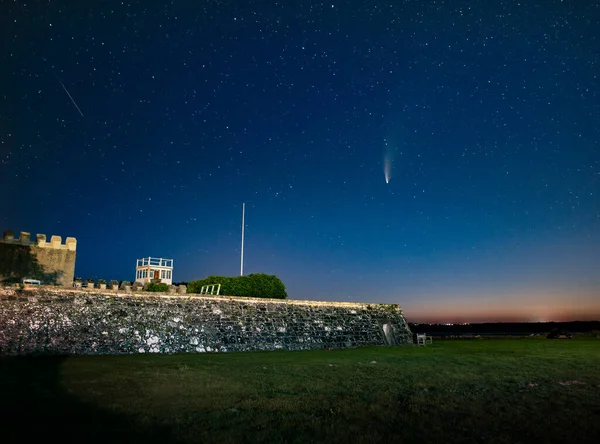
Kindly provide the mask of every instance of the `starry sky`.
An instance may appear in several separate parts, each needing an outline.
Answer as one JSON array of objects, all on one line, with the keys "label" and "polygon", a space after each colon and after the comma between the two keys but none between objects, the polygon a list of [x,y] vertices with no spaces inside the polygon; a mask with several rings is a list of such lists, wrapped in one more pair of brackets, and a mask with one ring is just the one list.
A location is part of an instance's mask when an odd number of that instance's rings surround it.
[{"label": "starry sky", "polygon": [[293,299],[400,303],[410,322],[542,321],[600,319],[600,7],[592,1],[347,1],[343,2],[287,1],[74,2],[20,0],[0,3],[0,83],[0,186],[4,195],[0,221],[3,229],[78,238],[76,276],[134,281],[136,258],[151,256],[174,258],[174,281],[187,281],[213,274],[239,275],[242,201],[246,203],[245,274],[261,272],[280,276]]}]

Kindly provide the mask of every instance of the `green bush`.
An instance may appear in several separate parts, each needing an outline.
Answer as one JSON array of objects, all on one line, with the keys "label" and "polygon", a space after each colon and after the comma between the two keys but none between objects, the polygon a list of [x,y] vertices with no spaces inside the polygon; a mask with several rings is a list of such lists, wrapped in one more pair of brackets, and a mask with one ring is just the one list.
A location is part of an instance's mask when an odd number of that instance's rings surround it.
[{"label": "green bush", "polygon": [[154,292],[167,292],[168,290],[168,285],[165,283],[148,283],[146,289],[145,287],[145,291]]},{"label": "green bush", "polygon": [[600,339],[600,331],[598,330],[591,330],[593,331],[583,332],[573,334],[573,338],[578,339]]},{"label": "green bush", "polygon": [[200,293],[202,286],[216,284],[221,284],[220,294],[230,296],[240,296],[284,299],[288,298],[284,283],[278,277],[261,273],[244,276],[231,277],[211,275],[204,279],[189,282],[187,289],[187,293]]}]

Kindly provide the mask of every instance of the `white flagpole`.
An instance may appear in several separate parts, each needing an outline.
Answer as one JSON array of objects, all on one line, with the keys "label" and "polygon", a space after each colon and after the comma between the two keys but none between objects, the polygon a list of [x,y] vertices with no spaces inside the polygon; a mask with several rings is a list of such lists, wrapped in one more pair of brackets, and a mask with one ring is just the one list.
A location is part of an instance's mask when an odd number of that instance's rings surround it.
[{"label": "white flagpole", "polygon": [[244,252],[244,230],[245,210],[245,203],[243,203],[242,222],[242,232],[241,253],[241,257],[240,272],[240,276],[243,276],[243,266],[244,258],[243,260]]}]

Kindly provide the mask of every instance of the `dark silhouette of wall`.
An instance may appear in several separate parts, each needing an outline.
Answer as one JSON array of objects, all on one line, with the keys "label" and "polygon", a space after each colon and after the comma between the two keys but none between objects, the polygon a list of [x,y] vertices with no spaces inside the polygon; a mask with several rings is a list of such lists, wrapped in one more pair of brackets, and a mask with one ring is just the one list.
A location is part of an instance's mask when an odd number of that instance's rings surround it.
[{"label": "dark silhouette of wall", "polygon": [[167,425],[142,423],[133,416],[104,408],[85,402],[67,390],[65,384],[65,377],[61,370],[68,358],[63,356],[55,357],[0,357],[0,391],[2,398],[0,405],[1,444],[46,443],[52,442],[85,444],[96,443],[131,443],[178,443],[173,434],[173,428]]}]

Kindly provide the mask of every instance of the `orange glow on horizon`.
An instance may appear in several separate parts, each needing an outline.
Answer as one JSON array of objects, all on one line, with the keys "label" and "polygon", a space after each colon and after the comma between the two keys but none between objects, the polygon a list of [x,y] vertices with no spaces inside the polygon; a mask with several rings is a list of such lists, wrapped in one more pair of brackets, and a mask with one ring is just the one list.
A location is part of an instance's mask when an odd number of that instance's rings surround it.
[{"label": "orange glow on horizon", "polygon": [[539,322],[596,321],[600,320],[600,298],[593,295],[578,295],[578,297],[554,294],[549,295],[535,294],[526,296],[491,297],[477,298],[470,297],[457,299],[420,302],[408,302],[401,305],[408,322],[440,323],[519,322]]}]

